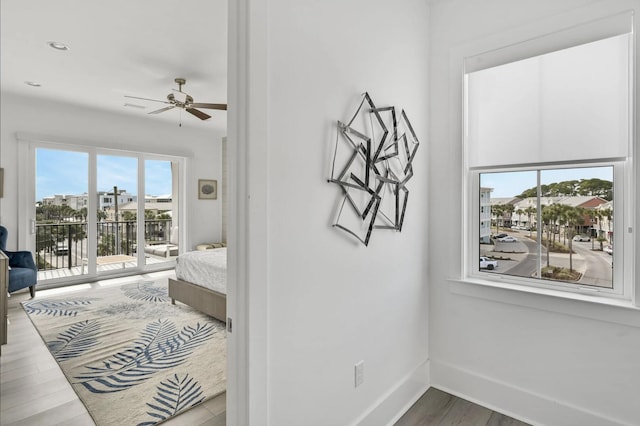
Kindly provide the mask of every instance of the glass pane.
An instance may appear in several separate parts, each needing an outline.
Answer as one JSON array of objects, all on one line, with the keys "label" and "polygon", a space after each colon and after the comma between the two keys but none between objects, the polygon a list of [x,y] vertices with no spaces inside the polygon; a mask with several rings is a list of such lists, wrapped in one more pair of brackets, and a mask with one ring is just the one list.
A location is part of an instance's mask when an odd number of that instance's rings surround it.
[{"label": "glass pane", "polygon": [[613,167],[598,167],[596,168],[579,168],[541,171],[542,217],[544,225],[544,234],[542,240],[545,253],[542,264],[542,279],[554,280],[613,289],[613,249],[609,250],[613,243]]},{"label": "glass pane", "polygon": [[536,242],[536,198],[529,198],[524,192],[531,188],[536,188],[537,182],[537,173],[533,171],[486,173],[480,174],[480,269],[497,273],[525,277],[531,277],[537,272],[538,264],[538,252]]},{"label": "glass pane", "polygon": [[36,249],[35,258],[38,268],[38,279],[43,280],[84,274],[88,273],[85,262],[87,255],[87,236],[88,172],[88,154],[86,153],[38,148],[36,152],[36,225],[35,229]]},{"label": "glass pane", "polygon": [[104,155],[97,155],[97,201],[99,219],[97,225],[97,272],[113,271],[137,266],[137,221],[137,158],[131,157]]},{"label": "glass pane", "polygon": [[[613,288],[613,167],[570,168],[535,171],[484,173],[480,175],[480,269],[507,275],[533,278],[540,277],[546,281],[559,281],[582,285]],[[537,205],[541,206],[539,227]],[[540,188],[537,187],[537,177],[540,173]]]},{"label": "glass pane", "polygon": [[173,194],[174,185],[173,180],[173,169],[177,169],[177,164],[173,165],[171,161],[165,160],[145,160],[145,215],[144,219],[145,233],[145,264],[152,264],[164,262],[174,259],[178,254],[179,246],[177,198]]}]

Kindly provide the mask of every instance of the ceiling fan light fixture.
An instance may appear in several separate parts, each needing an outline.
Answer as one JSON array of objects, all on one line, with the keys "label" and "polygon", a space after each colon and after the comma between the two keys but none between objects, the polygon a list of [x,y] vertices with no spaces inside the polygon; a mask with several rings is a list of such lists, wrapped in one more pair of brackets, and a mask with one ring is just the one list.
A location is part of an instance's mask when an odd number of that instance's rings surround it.
[{"label": "ceiling fan light fixture", "polygon": [[[186,83],[186,79],[180,77],[173,79],[178,85],[178,90],[175,89],[166,96],[167,101],[127,95],[125,95],[126,98],[137,99],[161,103],[166,104],[167,106],[147,113],[154,115],[176,108],[180,111],[184,110],[193,115],[201,120],[208,120],[211,116],[197,109],[198,108],[220,110],[227,111],[227,104],[201,103],[194,103],[193,97],[182,91],[182,86]],[[138,105],[126,103],[125,106],[139,108]]]},{"label": "ceiling fan light fixture", "polygon": [[41,87],[42,85],[41,83],[34,81],[25,81],[24,83],[29,86],[34,87]]},{"label": "ceiling fan light fixture", "polygon": [[47,45],[56,50],[63,51],[67,51],[71,49],[65,44],[61,42],[54,41],[50,41],[46,43],[49,44]]}]

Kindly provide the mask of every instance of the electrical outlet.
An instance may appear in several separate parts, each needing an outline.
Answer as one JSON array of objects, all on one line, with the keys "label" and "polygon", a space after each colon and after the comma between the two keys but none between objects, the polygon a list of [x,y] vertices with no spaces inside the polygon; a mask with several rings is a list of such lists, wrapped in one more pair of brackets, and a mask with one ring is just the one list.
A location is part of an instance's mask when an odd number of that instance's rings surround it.
[{"label": "electrical outlet", "polygon": [[364,361],[359,361],[359,362],[355,364],[354,368],[355,376],[355,387],[357,387],[361,385],[364,381]]}]

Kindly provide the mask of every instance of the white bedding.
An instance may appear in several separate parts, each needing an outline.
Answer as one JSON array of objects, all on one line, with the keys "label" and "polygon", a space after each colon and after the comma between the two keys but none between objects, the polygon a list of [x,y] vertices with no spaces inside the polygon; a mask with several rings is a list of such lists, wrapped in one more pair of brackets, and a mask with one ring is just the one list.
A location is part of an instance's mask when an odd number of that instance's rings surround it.
[{"label": "white bedding", "polygon": [[178,279],[198,285],[226,294],[227,258],[226,247],[210,250],[186,252],[176,258],[176,263],[175,272]]}]

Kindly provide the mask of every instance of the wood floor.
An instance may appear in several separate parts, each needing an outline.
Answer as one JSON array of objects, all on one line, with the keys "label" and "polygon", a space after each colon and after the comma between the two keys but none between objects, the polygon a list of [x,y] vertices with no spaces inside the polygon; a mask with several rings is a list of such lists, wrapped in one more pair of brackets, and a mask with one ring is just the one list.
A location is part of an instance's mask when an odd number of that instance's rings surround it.
[{"label": "wood floor", "polygon": [[[29,291],[14,293],[9,299],[9,310],[8,343],[2,346],[2,354],[0,358],[0,426],[31,426],[42,425],[87,426],[94,425],[93,420],[65,377],[21,306],[20,302],[29,299]],[[222,394],[162,424],[169,426],[226,426],[226,394]],[[36,292],[36,297],[45,297],[48,290]]]},{"label": "wood floor", "polygon": [[460,398],[431,387],[403,416],[394,426],[447,426],[451,425],[470,426],[526,426],[527,424]]}]

